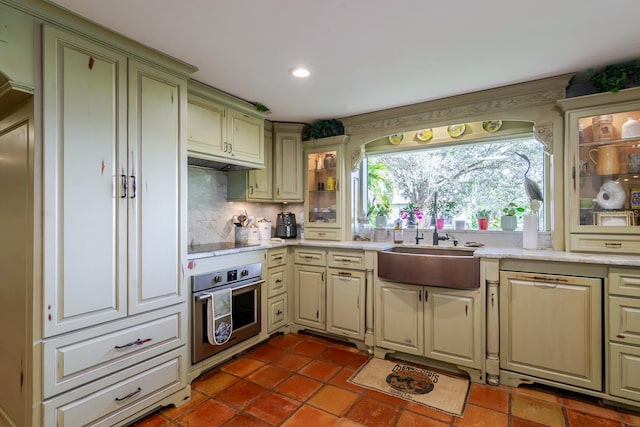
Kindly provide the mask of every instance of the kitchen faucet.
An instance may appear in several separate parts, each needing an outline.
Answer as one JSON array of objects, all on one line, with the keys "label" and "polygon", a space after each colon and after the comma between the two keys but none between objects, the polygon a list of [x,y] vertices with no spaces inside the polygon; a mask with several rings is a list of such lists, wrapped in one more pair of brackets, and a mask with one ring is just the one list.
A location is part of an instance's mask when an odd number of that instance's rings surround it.
[{"label": "kitchen faucet", "polygon": [[[437,246],[438,245],[440,240],[444,241],[449,239],[449,237],[446,233],[444,236],[439,236],[437,230],[437,191],[434,192],[433,201],[433,218],[434,224],[433,239],[432,244]],[[418,243],[418,239],[416,236],[416,244]]]}]

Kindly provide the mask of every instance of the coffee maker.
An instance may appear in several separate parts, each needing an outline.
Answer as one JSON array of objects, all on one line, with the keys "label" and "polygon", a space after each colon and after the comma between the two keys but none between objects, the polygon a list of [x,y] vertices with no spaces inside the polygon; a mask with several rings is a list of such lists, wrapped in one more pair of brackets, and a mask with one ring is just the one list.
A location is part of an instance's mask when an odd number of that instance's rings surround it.
[{"label": "coffee maker", "polygon": [[295,238],[297,235],[295,215],[290,212],[280,212],[277,216],[275,236],[281,238]]}]

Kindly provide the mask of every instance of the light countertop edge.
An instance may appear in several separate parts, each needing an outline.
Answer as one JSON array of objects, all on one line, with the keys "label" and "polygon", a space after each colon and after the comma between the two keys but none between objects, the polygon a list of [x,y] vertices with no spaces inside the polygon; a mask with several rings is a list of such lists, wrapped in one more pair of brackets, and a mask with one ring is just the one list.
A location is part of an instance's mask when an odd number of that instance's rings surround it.
[{"label": "light countertop edge", "polygon": [[[498,259],[508,258],[513,259],[560,262],[630,266],[640,266],[640,255],[631,255],[596,253],[587,253],[556,251],[548,249],[532,250],[509,247],[486,246],[477,248],[474,255],[481,258]],[[188,255],[187,260],[228,255],[245,252],[270,249],[287,246],[296,246],[319,247],[337,249],[353,249],[378,251],[386,249],[397,245],[392,242],[343,241],[304,240],[298,239],[286,239],[282,242],[272,241],[261,241],[259,245]],[[454,249],[448,245],[442,245],[441,248]],[[471,250],[468,248],[460,247],[459,250]],[[401,246],[416,246],[411,244],[404,244]],[[419,245],[425,248],[432,245]]]}]

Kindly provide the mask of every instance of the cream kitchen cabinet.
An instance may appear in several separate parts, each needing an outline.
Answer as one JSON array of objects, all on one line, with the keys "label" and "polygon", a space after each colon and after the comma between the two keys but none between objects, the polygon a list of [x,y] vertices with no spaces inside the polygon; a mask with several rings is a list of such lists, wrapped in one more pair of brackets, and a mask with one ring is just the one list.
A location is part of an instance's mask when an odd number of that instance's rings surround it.
[{"label": "cream kitchen cabinet", "polygon": [[326,307],[326,285],[325,280],[326,268],[322,267],[296,264],[294,268],[294,322],[300,325],[310,327],[319,330],[324,331],[326,327],[325,311]]},{"label": "cream kitchen cabinet", "polygon": [[608,345],[609,361],[609,391],[611,395],[640,402],[640,269],[635,268],[609,267],[609,329],[609,341]]},{"label": "cream kitchen cabinet", "polygon": [[[51,336],[127,316],[127,253],[128,237],[127,222],[129,211],[138,202],[124,189],[133,186],[134,165],[130,165],[127,143],[127,82],[127,58],[113,50],[51,27],[43,27],[44,105],[43,113],[44,127],[44,265],[44,337]],[[86,274],[90,265],[91,275]]]},{"label": "cream kitchen cabinet", "polygon": [[227,191],[227,201],[254,201],[258,202],[271,201],[273,198],[273,189],[272,132],[270,127],[265,124],[264,139],[264,169],[257,169],[230,171],[227,175],[228,180]]},{"label": "cream kitchen cabinet", "polygon": [[363,340],[365,332],[366,290],[365,256],[363,251],[355,250],[328,250],[315,248],[296,248],[294,252],[295,262],[294,323],[322,331],[356,340]]},{"label": "cream kitchen cabinet", "polygon": [[464,290],[430,287],[389,282],[378,279],[376,283],[374,313],[375,311],[376,346],[387,349],[429,358],[471,368],[480,368],[482,351],[482,324],[481,289]]},{"label": "cream kitchen cabinet", "polygon": [[[42,325],[37,357],[42,357],[42,386],[35,385],[33,406],[43,410],[34,416],[33,425],[124,424],[142,410],[186,400],[190,394],[186,379],[187,354],[186,339],[186,282],[183,275],[186,241],[186,97],[187,77],[165,64],[154,65],[145,58],[124,54],[120,49],[45,24],[42,33],[42,130],[42,195],[42,299],[35,295]],[[34,369],[41,364],[34,359]]]},{"label": "cream kitchen cabinet", "polygon": [[195,81],[188,81],[188,148],[189,156],[204,160],[208,160],[255,168],[264,168],[265,164],[264,133],[264,116],[252,106]]},{"label": "cream kitchen cabinet", "polygon": [[604,93],[562,100],[558,101],[565,113],[566,179],[566,236],[567,246],[570,251],[640,254],[640,137],[635,120],[640,117],[640,88],[633,88],[614,93]]},{"label": "cream kitchen cabinet", "polygon": [[343,336],[360,340],[364,340],[365,326],[365,296],[366,280],[364,271],[358,271],[334,268],[328,268],[327,271],[327,332]]},{"label": "cream kitchen cabinet", "polygon": [[288,324],[288,291],[289,281],[288,250],[286,246],[281,248],[271,249],[266,253],[267,263],[267,331],[270,335]]},{"label": "cream kitchen cabinet", "polygon": [[500,369],[514,373],[514,378],[522,374],[602,392],[602,279],[593,277],[580,277],[556,274],[547,274],[512,271],[500,271]]},{"label": "cream kitchen cabinet", "polygon": [[345,180],[346,163],[344,153],[348,136],[340,136],[308,141],[304,142],[305,200],[305,239],[332,240],[351,240],[351,231],[347,232],[347,217],[345,209],[345,190],[343,186],[348,184]]},{"label": "cream kitchen cabinet", "polygon": [[304,197],[303,186],[303,146],[301,140],[302,130],[305,125],[290,123],[274,123],[273,162],[274,181],[273,188],[273,199],[277,202],[302,202]]},{"label": "cream kitchen cabinet", "polygon": [[186,298],[181,272],[181,247],[185,241],[181,203],[184,193],[180,118],[184,112],[183,99],[186,80],[135,61],[124,57],[99,45],[51,27],[44,27],[44,34],[44,202],[44,302],[45,312],[44,333],[47,337],[173,304],[184,303]]}]

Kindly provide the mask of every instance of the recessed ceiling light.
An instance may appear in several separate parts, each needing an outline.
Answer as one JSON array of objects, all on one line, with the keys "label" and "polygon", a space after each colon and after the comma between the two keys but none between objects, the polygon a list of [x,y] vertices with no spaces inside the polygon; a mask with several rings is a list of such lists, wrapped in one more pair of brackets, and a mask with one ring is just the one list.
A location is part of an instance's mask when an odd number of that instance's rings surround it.
[{"label": "recessed ceiling light", "polygon": [[289,70],[289,73],[294,76],[300,78],[304,78],[309,76],[311,72],[307,69],[303,67],[294,67]]}]

